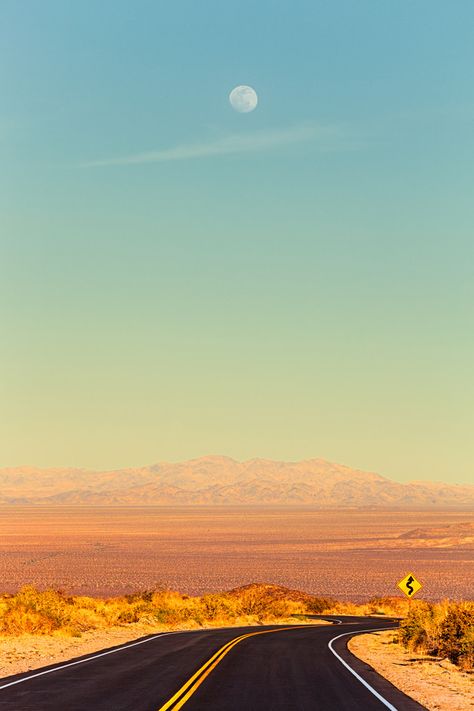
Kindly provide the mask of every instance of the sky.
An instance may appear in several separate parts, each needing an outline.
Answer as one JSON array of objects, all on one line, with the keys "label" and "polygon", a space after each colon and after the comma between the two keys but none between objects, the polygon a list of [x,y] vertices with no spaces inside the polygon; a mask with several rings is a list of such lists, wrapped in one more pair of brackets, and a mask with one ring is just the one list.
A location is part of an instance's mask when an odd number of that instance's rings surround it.
[{"label": "sky", "polygon": [[[242,459],[257,457],[291,460],[319,457],[377,472],[397,480],[428,479],[473,483],[474,327],[474,4],[469,0],[392,2],[388,0],[205,0],[145,1],[1,0],[0,17],[0,466],[24,465],[111,468],[180,460],[215,453]],[[228,94],[239,83],[253,86],[260,100],[254,112],[238,113],[229,105]]]}]

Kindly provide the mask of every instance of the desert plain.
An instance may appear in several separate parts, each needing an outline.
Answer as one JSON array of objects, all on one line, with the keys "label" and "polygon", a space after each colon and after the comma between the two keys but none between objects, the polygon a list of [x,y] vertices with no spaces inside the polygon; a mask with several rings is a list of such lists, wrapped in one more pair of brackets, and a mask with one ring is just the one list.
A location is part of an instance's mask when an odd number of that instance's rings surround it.
[{"label": "desert plain", "polygon": [[396,583],[410,571],[424,584],[417,597],[431,600],[471,598],[474,587],[474,514],[464,511],[418,511],[320,510],[310,507],[202,506],[90,507],[3,506],[0,510],[0,588],[2,592],[16,592],[23,584],[33,584],[42,589],[50,587],[74,594],[105,596],[118,595],[164,586],[189,594],[221,591],[252,582],[270,582],[320,595],[361,602],[374,596],[398,594]]}]

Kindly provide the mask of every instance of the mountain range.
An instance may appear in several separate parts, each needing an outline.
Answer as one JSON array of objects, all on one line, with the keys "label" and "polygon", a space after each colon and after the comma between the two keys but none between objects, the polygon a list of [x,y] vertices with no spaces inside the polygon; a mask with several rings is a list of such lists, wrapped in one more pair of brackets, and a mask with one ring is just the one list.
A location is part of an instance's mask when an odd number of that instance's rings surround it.
[{"label": "mountain range", "polygon": [[73,468],[55,468],[17,467],[0,469],[0,505],[92,505],[97,506],[122,505],[308,505],[324,509],[333,508],[439,508],[474,509],[474,485],[463,485],[424,481],[396,482],[375,473],[367,472],[319,459],[290,462],[256,459],[240,462],[225,456],[207,456],[180,463],[161,462],[150,466],[104,471],[96,471]]}]

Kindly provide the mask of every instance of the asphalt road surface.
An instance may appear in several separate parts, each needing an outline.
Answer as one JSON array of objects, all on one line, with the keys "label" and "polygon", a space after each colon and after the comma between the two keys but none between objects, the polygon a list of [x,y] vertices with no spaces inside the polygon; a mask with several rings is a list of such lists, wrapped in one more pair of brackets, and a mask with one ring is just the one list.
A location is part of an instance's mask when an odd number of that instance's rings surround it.
[{"label": "asphalt road surface", "polygon": [[176,711],[183,708],[187,711],[335,711],[380,711],[386,708],[399,711],[413,711],[425,708],[402,693],[347,651],[346,642],[357,631],[396,627],[398,621],[370,618],[342,617],[325,625],[245,627],[170,633],[146,637],[132,643],[59,664],[0,680],[0,711]]}]

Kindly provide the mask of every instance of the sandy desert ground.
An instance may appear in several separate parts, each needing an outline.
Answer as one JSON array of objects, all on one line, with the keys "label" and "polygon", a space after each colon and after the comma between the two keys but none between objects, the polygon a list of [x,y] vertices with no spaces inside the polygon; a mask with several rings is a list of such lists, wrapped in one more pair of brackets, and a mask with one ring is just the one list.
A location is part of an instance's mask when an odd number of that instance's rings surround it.
[{"label": "sandy desert ground", "polygon": [[396,582],[408,572],[413,572],[424,585],[418,597],[431,599],[472,597],[474,587],[474,538],[460,524],[473,524],[474,514],[465,512],[318,511],[310,508],[175,507],[57,508],[0,506],[0,590],[14,593],[22,584],[32,583],[42,588],[52,587],[76,594],[115,595],[163,585],[191,594],[228,589],[253,581],[265,581],[345,600],[363,601],[375,595],[397,594]]},{"label": "sandy desert ground", "polygon": [[398,633],[387,631],[368,635],[362,635],[351,638],[348,644],[350,650],[409,696],[417,701],[430,711],[472,711],[474,707],[474,681],[472,672],[463,671],[446,659],[431,657],[424,654],[406,650],[392,642]]}]

